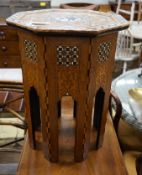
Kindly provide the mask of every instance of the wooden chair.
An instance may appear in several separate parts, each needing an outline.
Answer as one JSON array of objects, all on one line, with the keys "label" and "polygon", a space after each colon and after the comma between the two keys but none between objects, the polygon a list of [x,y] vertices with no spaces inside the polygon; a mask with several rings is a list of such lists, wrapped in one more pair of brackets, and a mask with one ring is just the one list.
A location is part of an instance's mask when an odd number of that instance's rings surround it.
[{"label": "wooden chair", "polygon": [[[12,122],[14,121],[5,121],[5,119],[0,119],[0,125],[13,126],[17,128],[23,129],[26,130],[27,126],[25,120],[23,116],[19,114],[19,111],[21,111],[23,107],[24,103],[23,84],[22,76],[22,72],[21,69],[0,69],[0,110],[2,113],[7,112],[11,114],[13,114],[11,115],[19,120],[19,121]],[[24,139],[24,137],[22,137],[22,138],[11,141],[8,143],[0,145],[0,148],[3,148],[9,145],[20,141]],[[17,101],[19,105],[18,109],[17,107]],[[0,149],[0,151],[6,150],[4,149]]]},{"label": "wooden chair", "polygon": [[77,9],[75,8],[79,9],[94,10],[98,10],[99,8],[99,6],[95,4],[87,3],[64,3],[66,4],[62,4],[61,3],[60,8],[67,9]]},{"label": "wooden chair", "polygon": [[118,0],[118,6],[117,4],[116,14],[124,15],[125,17],[125,15],[128,16],[130,23],[132,23],[134,19],[135,4],[135,2],[132,2],[132,4],[130,8],[130,10],[123,9],[122,6],[122,0]]},{"label": "wooden chair", "polygon": [[127,63],[131,61],[139,60],[140,59],[141,47],[141,42],[137,43],[134,43],[134,40],[132,34],[133,25],[134,15],[135,8],[135,4],[133,1],[130,10],[126,10],[121,8],[121,4],[122,0],[118,0],[118,4],[116,12],[118,14],[125,15],[129,16],[130,26],[129,28],[120,32],[119,31],[118,38],[116,52],[116,57],[115,55],[116,61],[120,61],[124,62],[123,65],[123,74],[127,69]]},{"label": "wooden chair", "polygon": [[127,63],[133,61],[138,60],[140,59],[141,47],[141,43],[134,44],[133,39],[133,38],[130,33],[129,30],[124,30],[118,33],[117,46],[116,50],[115,59],[117,61],[122,61],[123,63],[123,69],[122,71],[123,73],[126,72],[127,68]]},{"label": "wooden chair", "polygon": [[[115,130],[118,137],[118,139],[120,143],[121,148],[122,148],[124,160],[127,168],[128,172],[129,175],[141,175],[142,171],[142,149],[141,151],[136,148],[134,148],[137,143],[136,143],[131,134],[131,131],[130,134],[126,136],[128,137],[128,138],[133,145],[133,147],[131,148],[125,149],[125,150],[123,149],[124,139],[121,138],[120,132],[122,132],[122,129],[125,133],[127,129],[128,128],[124,122],[121,118],[122,114],[122,105],[120,100],[118,96],[113,92],[112,91],[110,95],[110,99],[109,108],[110,114],[112,118]],[[115,107],[115,115],[114,112],[114,105]],[[141,145],[141,150],[142,148],[142,143]],[[128,133],[130,130],[129,128]],[[132,127],[131,130],[133,129]]]}]

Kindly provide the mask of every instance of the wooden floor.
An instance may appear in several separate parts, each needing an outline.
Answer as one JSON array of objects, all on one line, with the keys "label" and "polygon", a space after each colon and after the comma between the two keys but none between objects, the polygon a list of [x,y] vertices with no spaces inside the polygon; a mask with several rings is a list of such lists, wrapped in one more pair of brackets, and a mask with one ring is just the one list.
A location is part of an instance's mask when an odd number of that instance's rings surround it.
[{"label": "wooden floor", "polygon": [[0,164],[0,175],[15,175],[16,173],[17,168],[18,164],[16,163],[13,163],[9,164]]},{"label": "wooden floor", "polygon": [[[18,165],[20,158],[21,153],[23,145],[23,142],[20,142],[3,148],[0,148],[0,175],[16,175],[16,173]],[[10,142],[8,141],[12,141],[15,139],[11,138],[9,139],[1,139],[0,142],[2,144]]]},{"label": "wooden floor", "polygon": [[[20,152],[13,152],[15,151],[11,152],[7,151],[8,152],[0,152],[0,164],[7,164],[14,163],[18,163],[20,156]],[[1,171],[0,173],[1,175]]]},{"label": "wooden floor", "polygon": [[[11,152],[7,151],[3,152],[0,152],[0,175],[16,175],[16,173],[18,165],[20,158],[20,154],[21,154],[20,152],[16,152],[12,151]],[[15,148],[16,150],[16,147]]]}]

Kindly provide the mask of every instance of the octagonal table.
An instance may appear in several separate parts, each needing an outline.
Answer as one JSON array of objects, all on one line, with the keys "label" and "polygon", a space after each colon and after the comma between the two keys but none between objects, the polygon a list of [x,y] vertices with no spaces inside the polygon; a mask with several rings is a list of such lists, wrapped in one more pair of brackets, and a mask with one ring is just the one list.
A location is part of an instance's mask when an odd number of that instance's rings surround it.
[{"label": "octagonal table", "polygon": [[[121,16],[86,10],[71,10],[52,9],[48,10],[42,10],[23,12],[17,13],[7,19],[7,23],[18,29],[22,62],[26,108],[26,117],[28,124],[29,137],[30,143],[33,148],[38,149],[38,137],[37,139],[36,134],[40,129],[42,133],[42,141],[44,153],[47,159],[52,162],[58,162],[64,157],[61,153],[69,154],[73,156],[73,161],[78,162],[83,161],[87,156],[88,151],[92,148],[94,149],[98,148],[102,145],[105,128],[106,118],[108,109],[109,95],[111,83],[111,78],[114,61],[114,57],[116,45],[117,32],[128,27],[128,22],[124,19]],[[73,106],[73,111],[74,117],[68,122],[62,118],[62,97],[70,96],[72,98]]]}]

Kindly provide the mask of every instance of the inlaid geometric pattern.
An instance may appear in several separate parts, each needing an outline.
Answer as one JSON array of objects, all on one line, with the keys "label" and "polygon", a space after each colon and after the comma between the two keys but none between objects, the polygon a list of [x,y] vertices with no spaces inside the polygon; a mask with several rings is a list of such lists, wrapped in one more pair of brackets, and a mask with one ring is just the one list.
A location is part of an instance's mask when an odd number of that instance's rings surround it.
[{"label": "inlaid geometric pattern", "polygon": [[29,40],[25,40],[24,42],[25,48],[25,53],[27,58],[33,61],[36,61],[37,59],[37,47],[36,43]]},{"label": "inlaid geometric pattern", "polygon": [[98,54],[97,61],[100,63],[107,61],[107,59],[109,59],[111,44],[111,43],[109,40],[108,42],[104,42],[99,45]]},{"label": "inlaid geometric pattern", "polygon": [[45,66],[43,71],[44,71],[45,80],[44,89],[45,90],[44,93],[45,94],[44,97],[44,103],[46,107],[45,109],[44,107],[44,112],[46,116],[46,122],[45,120],[46,124],[46,135],[47,139],[46,142],[48,146],[47,150],[48,154],[49,161],[51,158],[51,132],[50,128],[49,115],[49,109],[48,94],[48,82],[47,84],[48,80],[47,67],[46,61],[44,59],[45,63],[44,66]]},{"label": "inlaid geometric pattern", "polygon": [[65,46],[59,45],[61,46],[57,46],[56,51],[57,63],[58,65],[62,65],[67,67],[71,66],[76,65],[78,64],[79,50],[80,49],[76,46]]}]

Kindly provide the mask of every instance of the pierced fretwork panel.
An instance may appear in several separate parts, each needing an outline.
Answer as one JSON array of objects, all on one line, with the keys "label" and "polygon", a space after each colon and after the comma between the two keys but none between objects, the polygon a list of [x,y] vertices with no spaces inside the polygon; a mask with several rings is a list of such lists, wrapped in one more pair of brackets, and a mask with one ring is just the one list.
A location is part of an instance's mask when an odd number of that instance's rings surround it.
[{"label": "pierced fretwork panel", "polygon": [[58,65],[62,65],[67,67],[75,65],[77,65],[79,61],[78,62],[79,54],[79,48],[76,46],[65,46],[59,45],[61,46],[57,46],[56,51],[57,63]]},{"label": "pierced fretwork panel", "polygon": [[25,48],[25,54],[27,59],[28,57],[28,59],[33,61],[37,61],[37,46],[35,42],[29,40],[25,40],[24,42]]},{"label": "pierced fretwork panel", "polygon": [[99,60],[97,61],[101,63],[107,61],[109,59],[111,48],[111,42],[110,41],[108,42],[104,42],[99,45],[98,54],[98,59],[96,60]]}]

